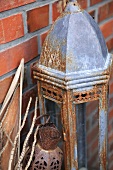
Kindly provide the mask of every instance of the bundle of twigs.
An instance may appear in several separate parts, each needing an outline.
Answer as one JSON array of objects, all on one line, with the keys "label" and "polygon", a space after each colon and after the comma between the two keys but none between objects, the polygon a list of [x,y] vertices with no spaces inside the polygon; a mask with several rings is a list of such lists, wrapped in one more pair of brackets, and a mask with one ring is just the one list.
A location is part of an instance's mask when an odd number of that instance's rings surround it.
[{"label": "bundle of twigs", "polygon": [[[13,168],[15,170],[22,170],[23,168],[23,161],[29,148],[28,142],[29,142],[30,137],[33,132],[34,128],[37,115],[37,100],[38,100],[36,97],[35,108],[35,112],[31,126],[29,131],[27,135],[25,140],[24,141],[22,150],[19,156],[16,164]],[[9,163],[8,168],[8,170],[12,170],[12,165],[15,158],[14,159],[14,155],[16,148],[19,136],[25,124],[28,114],[30,106],[32,99],[33,98],[30,98],[26,111],[23,121],[22,125],[21,125],[19,130],[16,136],[14,141],[14,145],[11,151]],[[35,146],[37,140],[36,139],[36,138],[38,131],[39,126],[37,126],[37,128],[35,130],[34,136],[34,140],[32,144],[31,151],[28,162],[27,163],[24,168],[24,170],[27,170],[29,167],[33,158]]]},{"label": "bundle of twigs", "polygon": [[[4,170],[8,169],[8,163],[10,155],[11,149],[14,145],[14,139],[19,129],[21,121],[21,117],[22,99],[22,90],[23,80],[24,64],[24,60],[22,59],[20,64],[17,70],[13,80],[5,98],[1,109],[0,112],[0,169]],[[17,148],[15,154],[15,163],[16,159],[18,159],[19,154],[20,150],[19,152],[20,135],[19,135]]]},{"label": "bundle of twigs", "polygon": [[[22,151],[20,151],[20,136],[21,132],[25,125],[28,115],[30,107],[32,100],[32,98],[29,99],[28,105],[21,125],[21,119],[22,99],[22,94],[23,74],[24,66],[24,62],[23,58],[18,68],[11,85],[5,99],[1,109],[0,112],[0,169],[3,170],[27,170],[29,167],[31,163],[34,153],[35,145],[37,140],[36,139],[38,131],[39,125],[35,128],[34,128],[37,116],[37,106],[38,98],[36,98],[35,105],[35,111],[32,123],[29,131],[25,139],[23,144]],[[27,152],[29,148],[29,143],[28,145],[31,135],[32,133],[33,135],[33,140],[31,148],[31,150],[27,164],[23,165],[24,160]]]}]

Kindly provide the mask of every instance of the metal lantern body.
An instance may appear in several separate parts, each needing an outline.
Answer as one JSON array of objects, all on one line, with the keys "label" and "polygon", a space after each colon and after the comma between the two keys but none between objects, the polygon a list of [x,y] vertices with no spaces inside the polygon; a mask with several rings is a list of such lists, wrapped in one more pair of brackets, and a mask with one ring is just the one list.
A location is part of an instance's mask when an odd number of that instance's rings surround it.
[{"label": "metal lantern body", "polygon": [[63,154],[61,150],[57,145],[61,137],[59,132],[55,126],[51,123],[46,123],[48,124],[42,125],[39,129],[39,137],[37,145],[35,146],[35,150],[34,159],[32,163],[31,168],[33,170],[40,170],[38,169],[51,170],[55,169],[57,170],[61,170],[61,169]]},{"label": "metal lantern body", "polygon": [[34,73],[34,78],[37,79],[38,88],[38,92],[40,104],[41,113],[45,112],[44,102],[44,98],[46,98],[57,103],[60,103],[62,107],[61,112],[61,121],[63,125],[63,131],[65,143],[64,155],[65,155],[64,162],[65,160],[65,170],[77,170],[82,167],[87,167],[86,162],[86,149],[82,146],[86,144],[85,143],[85,132],[81,132],[81,126],[78,130],[81,134],[77,140],[77,120],[77,113],[79,113],[79,119],[85,123],[85,121],[82,116],[85,115],[85,103],[90,101],[99,100],[99,154],[100,170],[107,170],[107,126],[108,94],[108,85],[110,74],[110,70],[112,62],[112,56],[108,53],[106,45],[103,37],[98,26],[95,22],[86,11],[81,10],[74,2],[69,2],[65,10],[52,26],[51,30],[50,30],[44,43],[40,59],[38,63],[33,67]]},{"label": "metal lantern body", "polygon": [[56,149],[47,151],[47,150],[42,149],[40,146],[41,145],[36,145],[35,150],[35,158],[32,164],[31,170],[37,170],[41,169],[48,170],[61,170],[62,161],[63,155],[61,150],[58,146]]}]

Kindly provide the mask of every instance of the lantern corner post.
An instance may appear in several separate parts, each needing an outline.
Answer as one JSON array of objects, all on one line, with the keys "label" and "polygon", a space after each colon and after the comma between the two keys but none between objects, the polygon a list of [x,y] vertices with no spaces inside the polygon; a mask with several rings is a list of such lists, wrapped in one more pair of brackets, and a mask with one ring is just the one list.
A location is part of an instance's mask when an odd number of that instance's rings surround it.
[{"label": "lantern corner post", "polygon": [[102,86],[102,92],[99,99],[99,152],[100,166],[100,170],[108,170],[108,92],[109,86],[108,88],[108,83],[103,85]]},{"label": "lantern corner post", "polygon": [[43,95],[42,91],[41,82],[39,79],[37,82],[37,88],[39,101],[40,115],[45,114],[45,104]]},{"label": "lantern corner post", "polygon": [[66,153],[65,154],[65,169],[72,170],[78,170],[78,161],[77,144],[77,134],[76,121],[75,104],[73,102],[73,90],[68,90],[66,91],[65,91],[63,103],[63,109],[62,113],[64,126],[65,149]]}]

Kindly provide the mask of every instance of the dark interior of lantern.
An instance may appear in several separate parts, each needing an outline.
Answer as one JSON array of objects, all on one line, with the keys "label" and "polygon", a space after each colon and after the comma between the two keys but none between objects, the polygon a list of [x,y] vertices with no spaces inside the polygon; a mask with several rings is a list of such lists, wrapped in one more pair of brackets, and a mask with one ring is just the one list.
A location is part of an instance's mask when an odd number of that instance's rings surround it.
[{"label": "dark interior of lantern", "polygon": [[[64,153],[64,147],[63,132],[63,127],[61,119],[61,114],[62,104],[59,104],[55,102],[45,98],[45,110],[46,114],[49,114],[50,116],[50,122],[54,123],[58,129],[60,133],[61,137],[60,141],[59,141],[58,145]],[[64,162],[63,160],[62,166],[62,170],[64,170]]]},{"label": "dark interior of lantern", "polygon": [[[98,145],[99,127],[99,101],[94,101],[86,103],[82,104],[79,104],[75,105],[76,109],[77,119],[77,134],[78,142],[78,158],[79,168],[83,167],[87,167],[88,170],[98,170],[99,168],[99,164]],[[60,132],[62,137],[59,143],[59,147],[63,150],[64,149],[63,146],[64,142],[63,141],[63,137],[61,115],[62,104],[59,104],[53,101],[51,101],[47,99],[45,99],[45,103],[46,113],[50,115],[51,119],[51,123],[52,121],[57,127]],[[85,140],[85,133],[86,135],[86,143]],[[64,170],[64,163],[62,169],[63,170]],[[80,149],[81,153],[79,151]]]},{"label": "dark interior of lantern", "polygon": [[98,154],[99,148],[98,144],[99,132],[99,101],[98,100],[91,102],[87,103],[86,108],[86,132],[87,148],[87,165],[89,170],[99,170],[99,152]]}]

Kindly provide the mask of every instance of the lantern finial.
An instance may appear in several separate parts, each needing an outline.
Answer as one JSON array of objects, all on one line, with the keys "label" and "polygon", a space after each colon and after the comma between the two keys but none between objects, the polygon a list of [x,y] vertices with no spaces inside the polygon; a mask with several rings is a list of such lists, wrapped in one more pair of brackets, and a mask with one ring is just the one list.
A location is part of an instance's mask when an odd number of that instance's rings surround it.
[{"label": "lantern finial", "polygon": [[[70,4],[72,7],[72,5],[76,6],[76,10],[79,11],[80,11],[81,8],[78,2],[76,1],[78,0],[59,0],[58,4],[57,8],[58,6],[58,11],[61,13],[65,8],[67,5],[68,4]],[[78,6],[78,10],[77,8]]]},{"label": "lantern finial", "polygon": [[66,11],[71,12],[80,12],[81,10],[81,8],[79,4],[76,0],[70,0],[66,7],[65,11],[68,12]]}]

